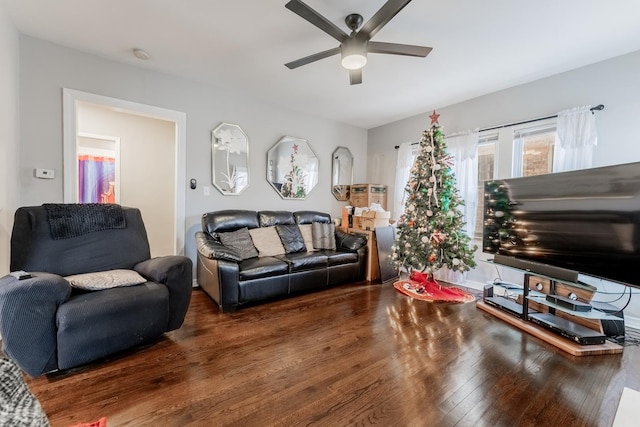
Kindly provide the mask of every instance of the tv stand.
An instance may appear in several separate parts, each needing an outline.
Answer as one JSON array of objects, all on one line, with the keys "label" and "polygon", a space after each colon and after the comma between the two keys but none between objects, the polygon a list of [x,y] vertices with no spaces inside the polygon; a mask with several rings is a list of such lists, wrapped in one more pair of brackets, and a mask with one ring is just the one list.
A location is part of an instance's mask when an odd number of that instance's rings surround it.
[{"label": "tv stand", "polygon": [[544,276],[525,273],[523,287],[519,289],[509,288],[510,298],[494,295],[493,288],[490,284],[485,287],[483,300],[476,303],[478,308],[574,356],[580,356],[622,353],[622,347],[612,342],[606,341],[600,320],[621,320],[617,317],[597,310],[587,311],[577,311],[547,300],[546,295],[559,296],[573,295],[577,302],[589,303],[596,289],[582,284],[564,282]]}]

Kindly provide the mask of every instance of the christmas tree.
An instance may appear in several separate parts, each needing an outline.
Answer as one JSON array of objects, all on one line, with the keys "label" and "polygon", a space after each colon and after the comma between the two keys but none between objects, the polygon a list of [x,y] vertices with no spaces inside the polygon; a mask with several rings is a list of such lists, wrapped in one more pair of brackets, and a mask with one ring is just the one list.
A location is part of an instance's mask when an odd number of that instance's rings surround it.
[{"label": "christmas tree", "polygon": [[455,185],[455,177],[451,169],[454,159],[447,154],[441,127],[436,123],[439,115],[433,112],[430,129],[424,131],[420,143],[420,150],[412,167],[409,180],[405,190],[406,194],[405,211],[398,221],[396,239],[392,249],[392,262],[400,271],[421,272],[427,275],[429,281],[433,281],[433,273],[446,265],[452,271],[464,272],[476,266],[472,255],[478,246],[470,247],[470,237],[462,230],[464,226],[463,215],[459,207],[464,204]]}]

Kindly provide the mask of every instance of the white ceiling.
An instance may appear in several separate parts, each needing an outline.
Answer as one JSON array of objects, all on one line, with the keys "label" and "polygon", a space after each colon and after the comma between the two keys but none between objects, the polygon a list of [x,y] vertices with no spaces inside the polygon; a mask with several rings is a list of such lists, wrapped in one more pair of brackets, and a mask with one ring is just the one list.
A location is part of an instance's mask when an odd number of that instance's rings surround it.
[{"label": "white ceiling", "polygon": [[[431,46],[434,50],[425,58],[372,54],[363,72],[363,84],[350,86],[348,72],[340,66],[340,56],[334,56],[290,71],[283,63],[338,46],[337,41],[284,7],[285,0],[0,0],[21,33],[110,59],[211,84],[252,95],[278,105],[368,129],[393,121],[640,49],[640,0],[439,0],[414,0],[372,39],[378,41]],[[307,4],[347,32],[344,17],[350,13],[360,13],[366,22],[386,0],[305,0]],[[152,59],[141,61],[132,56],[134,46],[146,50]]]}]

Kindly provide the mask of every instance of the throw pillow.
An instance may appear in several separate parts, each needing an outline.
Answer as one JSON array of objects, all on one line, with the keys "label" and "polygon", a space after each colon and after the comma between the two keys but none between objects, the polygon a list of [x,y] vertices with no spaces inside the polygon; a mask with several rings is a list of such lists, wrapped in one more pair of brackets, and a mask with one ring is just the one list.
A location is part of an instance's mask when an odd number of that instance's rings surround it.
[{"label": "throw pillow", "polygon": [[325,223],[314,222],[312,225],[313,245],[315,249],[329,249],[334,250],[336,249],[335,230],[335,225],[332,223]]},{"label": "throw pillow", "polygon": [[276,227],[260,227],[249,230],[253,242],[259,253],[259,257],[273,256],[285,254],[285,249],[275,228]]},{"label": "throw pillow", "polygon": [[147,282],[147,280],[136,272],[132,270],[117,269],[113,270],[73,275],[64,277],[72,287],[85,290],[103,290],[118,287],[131,286]]},{"label": "throw pillow", "polygon": [[285,249],[285,253],[294,253],[299,252],[306,251],[306,247],[302,236],[299,228],[297,224],[292,224],[288,225],[275,225],[276,230]]},{"label": "throw pillow", "polygon": [[315,250],[313,243],[312,224],[301,224],[300,226],[299,224],[299,229],[303,238],[304,243],[307,251],[310,252]]},{"label": "throw pillow", "polygon": [[232,232],[217,233],[222,244],[237,251],[243,260],[256,257],[259,255],[253,243],[251,236],[247,227],[245,227]]}]

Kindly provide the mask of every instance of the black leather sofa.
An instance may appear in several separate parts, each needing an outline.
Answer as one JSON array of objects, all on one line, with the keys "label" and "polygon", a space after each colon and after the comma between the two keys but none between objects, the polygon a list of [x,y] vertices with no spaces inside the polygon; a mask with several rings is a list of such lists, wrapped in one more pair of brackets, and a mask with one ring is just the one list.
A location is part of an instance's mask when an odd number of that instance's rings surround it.
[{"label": "black leather sofa", "polygon": [[[362,236],[348,234],[335,229],[335,249],[323,249],[311,252],[304,250],[272,256],[260,256],[244,259],[233,249],[223,244],[220,239],[220,234],[245,228],[249,230],[264,227],[275,227],[291,225],[320,224],[331,224],[331,218],[328,214],[314,211],[272,211],[224,210],[204,214],[202,218],[202,231],[196,233],[197,259],[197,280],[199,285],[219,306],[223,312],[231,312],[245,304],[276,297],[324,288],[330,286],[364,279],[366,264],[366,239]],[[286,240],[286,235],[281,235],[281,239]]]},{"label": "black leather sofa", "polygon": [[[150,248],[140,210],[116,205],[69,205],[23,206],[16,211],[11,239],[11,271],[24,270],[33,277],[21,280],[9,274],[0,279],[0,329],[4,353],[33,377],[52,371],[72,368],[154,340],[165,332],[179,328],[182,324],[190,302],[192,287],[192,260],[182,256],[169,256],[150,258]],[[115,270],[136,271],[143,283],[100,290],[87,290],[71,287],[69,276],[100,272],[110,274]]]}]

